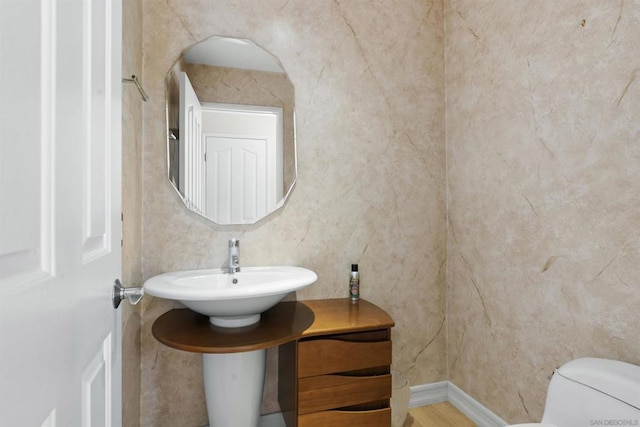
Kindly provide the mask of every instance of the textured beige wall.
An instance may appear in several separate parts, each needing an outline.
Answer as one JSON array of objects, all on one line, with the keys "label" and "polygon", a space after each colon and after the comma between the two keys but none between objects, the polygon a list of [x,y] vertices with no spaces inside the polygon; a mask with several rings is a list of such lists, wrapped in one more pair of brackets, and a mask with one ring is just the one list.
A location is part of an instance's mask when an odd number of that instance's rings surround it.
[{"label": "textured beige wall", "polygon": [[[362,279],[362,296],[386,309],[397,322],[393,331],[395,369],[407,376],[412,385],[445,379],[444,276],[445,247],[444,68],[443,14],[442,1],[406,0],[313,0],[278,0],[179,1],[144,0],[144,83],[152,99],[144,108],[143,200],[143,278],[168,271],[222,266],[227,260],[227,239],[237,236],[241,241],[241,261],[243,265],[291,264],[305,266],[319,273],[318,283],[297,295],[299,299],[346,297],[350,263],[359,262]],[[164,76],[183,49],[213,34],[249,37],[278,57],[295,85],[299,166],[299,181],[285,208],[253,226],[216,226],[187,211],[165,178]],[[172,304],[146,296],[143,301],[141,426],[193,426],[206,424],[200,356],[167,348],[154,340],[150,333],[151,323]],[[273,353],[271,352],[264,412],[276,411]]]},{"label": "textured beige wall", "polygon": [[501,1],[448,0],[445,13],[446,45],[448,225],[447,299],[448,303],[448,364],[452,381],[509,422],[540,420],[549,376],[555,366],[579,356],[602,356],[640,364],[640,287],[640,61],[640,1]]},{"label": "textured beige wall", "polygon": [[[141,286],[142,282],[141,264],[142,258],[141,244],[142,228],[141,222],[142,214],[142,153],[143,101],[134,85],[128,83],[123,85],[122,126],[122,187],[123,235],[122,262],[122,281],[125,286]],[[123,312],[123,331],[122,344],[123,366],[123,425],[129,427],[139,426],[140,414],[141,372],[141,314],[140,305],[132,306],[125,302],[119,307]],[[133,74],[141,76],[142,70],[142,0],[123,0],[123,77],[129,77]]]}]

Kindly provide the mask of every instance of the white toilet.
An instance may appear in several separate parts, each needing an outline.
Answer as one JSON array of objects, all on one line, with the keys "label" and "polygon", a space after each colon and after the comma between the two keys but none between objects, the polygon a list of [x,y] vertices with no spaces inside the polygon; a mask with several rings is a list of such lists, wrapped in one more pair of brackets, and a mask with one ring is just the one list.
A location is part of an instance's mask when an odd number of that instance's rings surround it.
[{"label": "white toilet", "polygon": [[541,424],[518,424],[510,427],[547,427],[640,426],[640,366],[612,360],[593,358],[582,358],[571,361],[556,369],[549,384],[543,417]]}]

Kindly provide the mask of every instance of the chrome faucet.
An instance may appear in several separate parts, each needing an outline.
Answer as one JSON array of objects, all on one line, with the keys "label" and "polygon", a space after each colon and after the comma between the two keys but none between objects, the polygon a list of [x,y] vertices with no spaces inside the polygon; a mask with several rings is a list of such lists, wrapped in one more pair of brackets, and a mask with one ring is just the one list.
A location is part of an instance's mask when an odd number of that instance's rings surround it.
[{"label": "chrome faucet", "polygon": [[228,273],[231,274],[238,272],[240,272],[239,259],[239,240],[234,238],[229,240],[229,256]]}]

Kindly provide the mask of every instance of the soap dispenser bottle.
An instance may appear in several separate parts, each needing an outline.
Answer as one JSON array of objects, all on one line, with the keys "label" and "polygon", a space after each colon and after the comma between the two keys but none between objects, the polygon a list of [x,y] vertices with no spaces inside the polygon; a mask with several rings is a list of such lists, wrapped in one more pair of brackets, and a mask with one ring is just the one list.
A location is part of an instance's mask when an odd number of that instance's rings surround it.
[{"label": "soap dispenser bottle", "polygon": [[352,302],[358,301],[360,296],[360,288],[359,279],[358,264],[351,264],[351,271],[349,285],[349,295]]}]

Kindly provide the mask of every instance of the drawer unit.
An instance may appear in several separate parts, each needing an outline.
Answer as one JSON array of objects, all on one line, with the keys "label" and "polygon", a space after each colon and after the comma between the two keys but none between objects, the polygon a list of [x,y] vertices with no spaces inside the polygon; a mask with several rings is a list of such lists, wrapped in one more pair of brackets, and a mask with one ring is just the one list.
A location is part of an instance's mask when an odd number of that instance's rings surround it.
[{"label": "drawer unit", "polygon": [[302,378],[298,380],[298,415],[344,407],[391,399],[391,374],[386,375],[369,376],[324,375],[313,377]]},{"label": "drawer unit", "polygon": [[389,331],[394,322],[383,310],[363,300],[356,304],[341,300],[320,300],[305,302],[313,311],[316,317],[311,327],[304,333],[299,341],[280,347],[279,399],[287,427],[360,427],[391,427],[390,401],[392,386],[390,367],[392,360],[392,344]]},{"label": "drawer unit", "polygon": [[309,341],[301,341],[298,346],[298,377],[300,378],[331,373],[351,371],[360,369],[377,367],[391,364],[391,340],[376,342],[353,342],[336,339],[318,339]]}]

